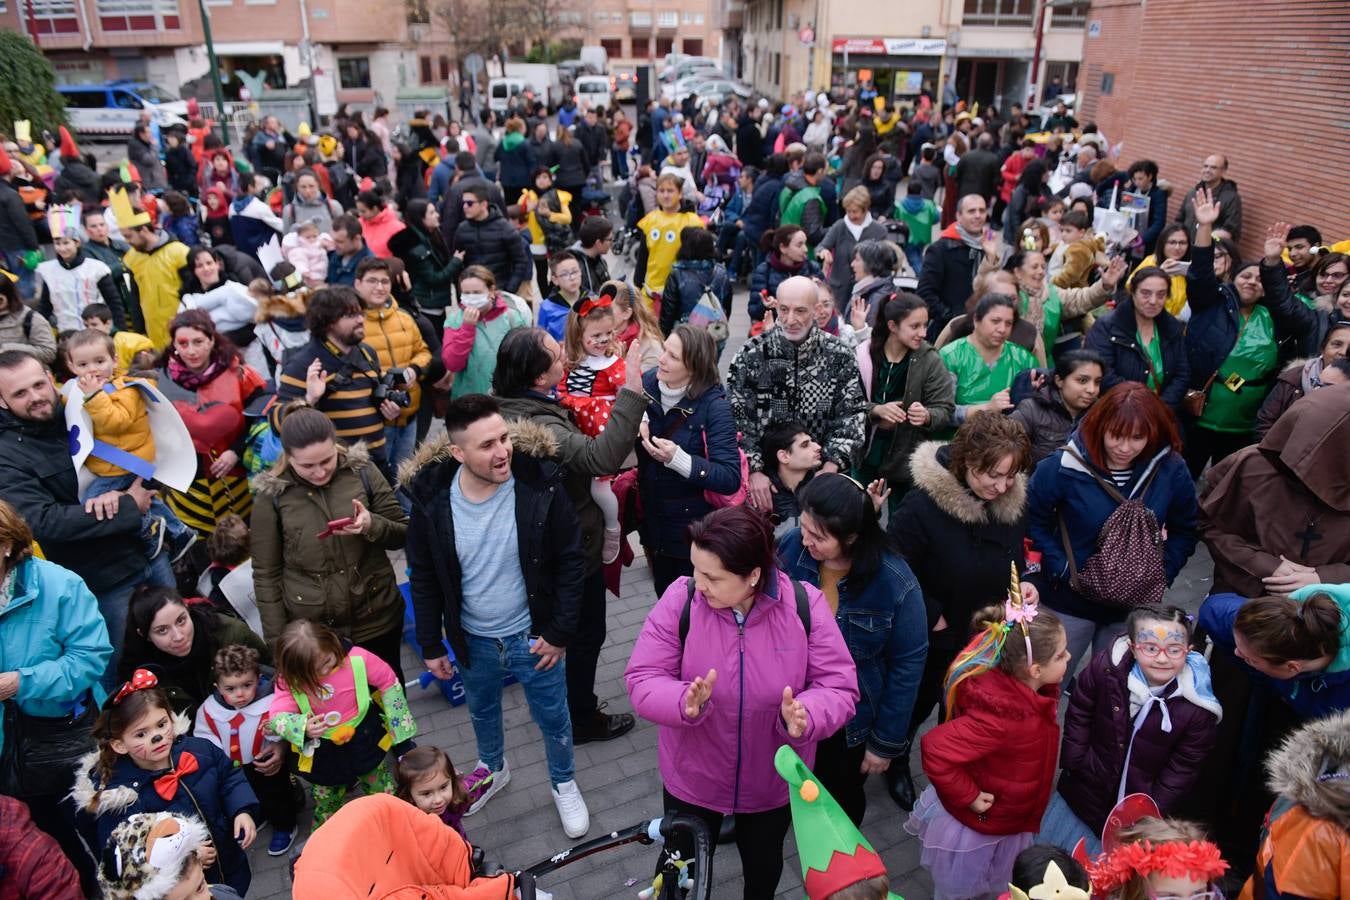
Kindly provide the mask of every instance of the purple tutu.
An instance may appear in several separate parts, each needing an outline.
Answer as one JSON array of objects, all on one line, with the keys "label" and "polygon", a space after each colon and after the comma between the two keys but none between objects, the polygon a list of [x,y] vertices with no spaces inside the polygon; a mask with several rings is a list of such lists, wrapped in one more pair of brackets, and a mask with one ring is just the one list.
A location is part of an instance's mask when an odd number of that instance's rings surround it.
[{"label": "purple tutu", "polygon": [[1033,842],[1033,834],[1029,832],[1000,836],[980,833],[961,823],[942,806],[934,788],[930,785],[922,793],[904,827],[907,832],[918,837],[923,848],[920,861],[933,878],[936,900],[965,900],[969,898],[997,897],[1007,891],[1016,856]]}]

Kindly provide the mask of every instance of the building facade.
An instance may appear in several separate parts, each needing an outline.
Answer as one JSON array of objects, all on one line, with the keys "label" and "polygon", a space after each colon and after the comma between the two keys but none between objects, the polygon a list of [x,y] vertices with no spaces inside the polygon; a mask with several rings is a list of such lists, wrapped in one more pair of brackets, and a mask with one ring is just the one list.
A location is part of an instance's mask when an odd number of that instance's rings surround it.
[{"label": "building facade", "polygon": [[[1080,63],[1086,3],[1073,0],[900,0],[887,4],[860,3],[855,0],[748,0],[741,11],[740,72],[763,93],[784,99],[803,91],[827,89],[841,94],[869,79],[891,103],[914,103],[926,81],[936,94],[944,79],[952,77],[959,99],[985,106],[1026,102],[1035,73],[1036,92],[1053,83],[1072,93]],[[1037,25],[1041,29],[1038,56]]]},{"label": "building facade", "polygon": [[1229,160],[1228,176],[1238,184],[1243,202],[1244,228],[1240,245],[1245,257],[1259,256],[1265,226],[1278,221],[1315,224],[1329,243],[1350,237],[1350,203],[1344,202],[1344,186],[1350,182],[1350,131],[1343,105],[1350,88],[1350,20],[1344,0],[1243,0],[1240,17],[1227,0],[1095,0],[1087,14],[1079,118],[1096,121],[1111,143],[1119,147],[1121,165],[1146,156],[1159,164],[1161,177],[1172,183],[1171,212],[1175,217],[1182,197],[1198,181],[1201,162],[1208,154],[1223,153]]}]

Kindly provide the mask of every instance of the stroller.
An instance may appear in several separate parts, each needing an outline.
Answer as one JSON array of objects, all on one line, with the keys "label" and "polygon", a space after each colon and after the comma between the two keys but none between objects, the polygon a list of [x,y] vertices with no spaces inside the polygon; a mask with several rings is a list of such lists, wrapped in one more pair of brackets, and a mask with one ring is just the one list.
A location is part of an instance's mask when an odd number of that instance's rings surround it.
[{"label": "stroller", "polygon": [[[509,896],[510,879],[502,873],[486,874],[480,850],[473,850],[443,822],[390,795],[378,794],[356,799],[342,808],[311,836],[295,863],[292,896],[298,900],[339,900],[406,895],[434,898],[460,897],[468,884],[488,889],[473,896],[489,896],[493,881],[501,882],[501,897]],[[660,844],[676,833],[689,834],[695,847],[693,861],[672,859],[663,849],[659,882],[637,894],[644,900],[711,900],[711,838],[703,821],[679,815],[648,820],[567,849],[513,875],[522,900],[535,900],[539,895],[538,881],[558,869],[603,851],[631,843]]]}]

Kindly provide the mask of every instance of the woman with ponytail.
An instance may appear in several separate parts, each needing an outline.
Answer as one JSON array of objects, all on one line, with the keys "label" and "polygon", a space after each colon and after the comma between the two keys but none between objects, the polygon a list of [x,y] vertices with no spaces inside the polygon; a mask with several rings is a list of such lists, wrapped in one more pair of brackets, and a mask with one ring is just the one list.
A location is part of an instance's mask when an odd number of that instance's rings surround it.
[{"label": "woman with ponytail", "polygon": [[922,843],[921,863],[931,872],[936,897],[971,897],[995,894],[1009,881],[1016,855],[1032,844],[1049,800],[1055,774],[1060,732],[1057,717],[1059,686],[1071,662],[1065,632],[1056,615],[1028,597],[1024,604],[1015,571],[1006,603],[977,612],[974,625],[978,632],[947,670],[945,719],[921,739],[923,767],[930,780],[904,827]]}]

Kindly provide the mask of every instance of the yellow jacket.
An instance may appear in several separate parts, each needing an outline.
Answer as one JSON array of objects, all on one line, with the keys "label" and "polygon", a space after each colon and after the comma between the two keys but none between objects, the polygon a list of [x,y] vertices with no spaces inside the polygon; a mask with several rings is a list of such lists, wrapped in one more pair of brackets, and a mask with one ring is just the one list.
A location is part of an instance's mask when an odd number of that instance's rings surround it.
[{"label": "yellow jacket", "polygon": [[169,344],[168,324],[179,309],[181,285],[179,270],[186,264],[189,248],[177,240],[167,239],[147,253],[132,248],[124,256],[123,263],[135,278],[139,291],[141,308],[146,327],[146,334],[156,348],[161,349]]},{"label": "yellow jacket", "polygon": [[[426,371],[432,360],[432,355],[412,316],[399,308],[397,301],[391,298],[384,307],[365,310],[365,341],[376,353],[383,371],[411,366],[417,367],[419,376]],[[414,417],[419,409],[421,389],[418,381],[414,380],[406,387],[411,403],[393,424],[403,426]]]},{"label": "yellow jacket", "polygon": [[[88,412],[93,428],[93,436],[97,439],[134,455],[148,462],[153,462],[155,457],[155,444],[142,391],[132,381],[116,376],[109,384],[114,390],[98,390],[84,402],[84,409]],[[90,455],[84,463],[92,474],[102,477],[126,475],[125,469]]]},{"label": "yellow jacket", "polygon": [[[530,232],[532,244],[541,245],[546,243],[542,228],[539,224],[536,215],[536,209],[539,198],[537,193],[531,189],[525,189],[521,194],[519,202],[525,205],[528,210],[526,222]],[[550,222],[561,225],[570,225],[572,221],[571,209],[570,205],[572,197],[570,192],[555,188],[562,206],[561,210],[551,211],[548,216]]]},{"label": "yellow jacket", "polygon": [[116,353],[116,372],[120,375],[125,374],[129,369],[136,355],[141,352],[146,351],[154,352],[155,348],[152,342],[144,335],[137,332],[127,331],[118,331],[113,336]]}]

